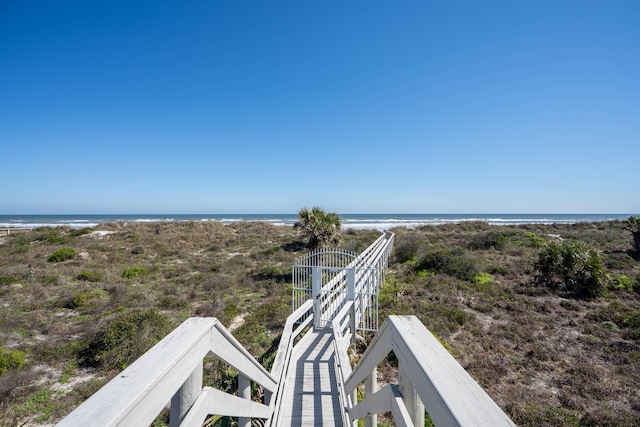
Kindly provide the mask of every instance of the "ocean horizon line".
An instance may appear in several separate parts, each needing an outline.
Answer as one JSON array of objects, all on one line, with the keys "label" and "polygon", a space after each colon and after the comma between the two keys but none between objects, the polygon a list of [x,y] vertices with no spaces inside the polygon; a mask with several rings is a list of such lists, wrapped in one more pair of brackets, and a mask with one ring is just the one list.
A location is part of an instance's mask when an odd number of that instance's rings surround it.
[{"label": "ocean horizon line", "polygon": [[[480,213],[454,214],[450,213],[426,214],[401,213],[381,214],[363,213],[365,214],[340,214],[344,229],[371,229],[384,230],[397,227],[418,227],[428,225],[440,225],[454,223],[479,221],[494,225],[547,224],[568,224],[582,222],[597,222],[623,220],[634,214],[608,213],[577,214],[537,213]],[[115,222],[133,222],[141,223],[162,222],[215,221],[227,224],[250,221],[261,221],[279,225],[292,226],[298,218],[297,213],[272,214],[170,214],[164,213],[152,214],[44,214],[0,215],[0,228],[24,228],[31,229],[43,227],[51,227],[92,228],[104,223]]]}]

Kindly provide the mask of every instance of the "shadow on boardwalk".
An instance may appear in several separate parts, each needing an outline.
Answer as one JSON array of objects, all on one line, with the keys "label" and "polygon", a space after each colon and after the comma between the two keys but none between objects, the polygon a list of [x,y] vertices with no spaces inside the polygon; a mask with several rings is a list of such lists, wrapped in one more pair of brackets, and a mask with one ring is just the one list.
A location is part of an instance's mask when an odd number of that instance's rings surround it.
[{"label": "shadow on boardwalk", "polygon": [[292,370],[289,374],[289,380],[287,386],[281,420],[283,426],[319,426],[328,425],[343,426],[337,380],[334,368],[335,362],[332,331],[328,328],[323,330],[311,331],[298,343],[292,355],[291,366]]}]

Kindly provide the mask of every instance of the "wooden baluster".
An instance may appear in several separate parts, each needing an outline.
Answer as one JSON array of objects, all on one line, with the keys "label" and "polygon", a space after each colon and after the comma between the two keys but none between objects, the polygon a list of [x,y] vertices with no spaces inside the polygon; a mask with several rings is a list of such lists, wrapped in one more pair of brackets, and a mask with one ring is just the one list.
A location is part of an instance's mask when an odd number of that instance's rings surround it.
[{"label": "wooden baluster", "polygon": [[413,422],[414,426],[423,426],[425,418],[425,410],[424,406],[411,382],[411,378],[403,368],[403,364],[400,363],[398,373],[398,388],[401,392],[403,401]]},{"label": "wooden baluster", "polygon": [[[374,394],[377,390],[377,366],[365,380],[365,399]],[[377,427],[377,414],[371,414],[365,418],[365,427]]]},{"label": "wooden baluster", "polygon": [[[239,397],[251,400],[251,380],[245,376],[239,373],[238,378],[238,391]],[[247,417],[239,417],[238,422],[238,427],[251,427],[251,418]]]},{"label": "wooden baluster", "polygon": [[193,404],[201,392],[203,387],[203,364],[201,360],[198,365],[171,399],[170,412],[170,427],[178,427]]}]

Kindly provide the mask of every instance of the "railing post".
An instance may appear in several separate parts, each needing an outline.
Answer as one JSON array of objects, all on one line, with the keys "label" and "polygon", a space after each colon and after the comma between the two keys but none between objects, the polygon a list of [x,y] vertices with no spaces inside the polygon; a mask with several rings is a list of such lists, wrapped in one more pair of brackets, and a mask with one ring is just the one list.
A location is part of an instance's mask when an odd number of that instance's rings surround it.
[{"label": "railing post", "polygon": [[[372,371],[365,381],[364,385],[365,387],[365,399],[373,395],[377,390],[377,367],[372,370]],[[377,427],[377,414],[372,414],[365,417],[365,427]]]},{"label": "railing post", "polygon": [[413,422],[414,426],[423,426],[425,419],[425,408],[416,390],[411,383],[411,379],[404,370],[402,364],[399,364],[398,375],[398,387],[407,410]]},{"label": "railing post", "polygon": [[[242,374],[238,374],[238,393],[239,397],[246,399],[251,399],[251,380]],[[239,417],[238,422],[238,427],[251,427],[251,418],[247,417]]]},{"label": "railing post", "polygon": [[203,363],[202,360],[171,399],[170,412],[170,420],[169,427],[178,427],[193,404],[201,392],[203,387]]},{"label": "railing post", "polygon": [[320,328],[321,324],[322,316],[321,296],[322,278],[322,272],[320,267],[314,266],[312,269],[312,297],[314,301],[314,328]]},{"label": "railing post", "polygon": [[354,268],[346,269],[347,289],[347,301],[353,302],[350,312],[350,327],[352,336],[351,337],[351,342],[354,346],[357,342],[356,336],[357,320],[356,314],[355,291],[355,283],[356,271]]}]

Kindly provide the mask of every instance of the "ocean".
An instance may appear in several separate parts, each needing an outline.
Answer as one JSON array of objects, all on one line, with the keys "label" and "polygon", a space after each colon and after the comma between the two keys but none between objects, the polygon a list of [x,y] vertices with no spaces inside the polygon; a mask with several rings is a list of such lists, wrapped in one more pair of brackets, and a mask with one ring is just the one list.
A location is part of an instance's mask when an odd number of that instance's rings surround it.
[{"label": "ocean", "polygon": [[[631,214],[340,214],[343,220],[343,228],[384,230],[396,227],[417,227],[427,225],[437,225],[470,221],[482,221],[495,225],[536,224],[568,224],[580,222],[596,222],[627,219]],[[110,222],[169,222],[192,221],[217,221],[227,224],[244,221],[263,221],[279,225],[292,226],[297,219],[297,214],[116,214],[100,215],[92,214],[90,215],[0,215],[0,228],[28,228],[68,226],[74,228],[96,227],[103,223]]]}]

